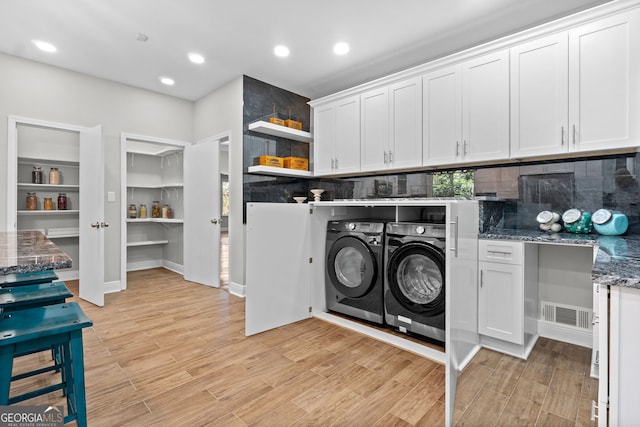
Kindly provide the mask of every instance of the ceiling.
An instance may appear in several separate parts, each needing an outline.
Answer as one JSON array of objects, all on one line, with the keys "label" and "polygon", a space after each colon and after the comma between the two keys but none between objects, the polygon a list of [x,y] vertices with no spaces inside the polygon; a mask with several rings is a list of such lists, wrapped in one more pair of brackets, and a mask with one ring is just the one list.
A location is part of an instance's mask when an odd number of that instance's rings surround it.
[{"label": "ceiling", "polygon": [[[243,74],[313,99],[371,80],[486,41],[606,2],[611,0],[321,0],[315,1],[268,0],[0,0],[0,52],[189,100],[197,100]],[[30,42],[39,38],[57,46],[57,53],[41,52]],[[342,57],[333,54],[333,45],[340,40],[350,44],[350,52]],[[286,44],[292,52],[288,58],[275,57],[273,50],[277,44]],[[187,54],[194,51],[205,56],[205,64],[197,65],[188,62]],[[159,76],[169,76],[175,80],[173,87],[160,84]],[[145,43],[137,40],[139,32],[149,37]]]}]

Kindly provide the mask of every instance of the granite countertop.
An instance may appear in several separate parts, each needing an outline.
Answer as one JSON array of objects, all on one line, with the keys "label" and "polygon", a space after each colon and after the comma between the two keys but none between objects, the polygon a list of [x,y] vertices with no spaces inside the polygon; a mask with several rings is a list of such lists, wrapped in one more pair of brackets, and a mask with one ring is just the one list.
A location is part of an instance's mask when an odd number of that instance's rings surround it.
[{"label": "granite countertop", "polygon": [[593,280],[600,284],[636,288],[640,289],[640,235],[607,236],[596,234],[548,233],[535,230],[516,230],[502,229],[479,234],[479,238],[485,239],[513,240],[537,243],[580,245],[586,245],[598,248],[592,272]]},{"label": "granite countertop", "polygon": [[71,267],[72,261],[69,256],[39,231],[18,231],[16,232],[0,232],[0,275],[2,275],[67,268]]}]

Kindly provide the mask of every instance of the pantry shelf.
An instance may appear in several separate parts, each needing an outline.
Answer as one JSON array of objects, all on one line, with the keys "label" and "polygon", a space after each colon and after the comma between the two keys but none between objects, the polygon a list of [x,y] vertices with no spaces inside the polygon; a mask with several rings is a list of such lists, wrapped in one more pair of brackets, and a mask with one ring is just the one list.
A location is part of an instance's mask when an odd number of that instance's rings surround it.
[{"label": "pantry shelf", "polygon": [[282,126],[263,121],[259,121],[249,124],[249,130],[274,136],[307,143],[312,142],[312,134],[308,132]]}]

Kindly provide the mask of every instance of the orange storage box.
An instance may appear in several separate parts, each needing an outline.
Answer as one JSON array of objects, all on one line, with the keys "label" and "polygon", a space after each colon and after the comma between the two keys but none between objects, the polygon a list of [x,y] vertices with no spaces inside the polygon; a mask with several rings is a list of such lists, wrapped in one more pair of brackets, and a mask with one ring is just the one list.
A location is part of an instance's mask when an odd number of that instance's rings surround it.
[{"label": "orange storage box", "polygon": [[297,121],[289,119],[285,120],[284,121],[284,125],[290,128],[292,128],[298,130],[302,130],[302,122]]},{"label": "orange storage box", "polygon": [[274,117],[270,117],[272,118],[269,118],[269,122],[273,124],[284,126],[285,126],[285,120]]},{"label": "orange storage box", "polygon": [[287,168],[308,171],[308,159],[295,157],[286,157],[283,159],[284,167]]},{"label": "orange storage box", "polygon": [[283,158],[280,157],[264,155],[265,156],[261,156],[254,158],[254,165],[260,165],[265,166],[278,167],[282,168],[283,166]]}]

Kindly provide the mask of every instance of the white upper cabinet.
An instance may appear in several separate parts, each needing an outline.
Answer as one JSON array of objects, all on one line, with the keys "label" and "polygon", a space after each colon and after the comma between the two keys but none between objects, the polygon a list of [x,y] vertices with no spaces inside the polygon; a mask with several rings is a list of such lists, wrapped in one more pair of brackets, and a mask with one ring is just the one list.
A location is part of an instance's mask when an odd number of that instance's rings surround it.
[{"label": "white upper cabinet", "polygon": [[363,172],[416,167],[421,165],[422,146],[421,137],[422,130],[421,125],[422,110],[421,89],[422,82],[418,77],[367,92],[361,95],[362,116],[361,121],[361,167]]},{"label": "white upper cabinet", "polygon": [[423,163],[430,166],[507,159],[509,155],[509,61],[508,51],[501,51],[427,74],[423,78],[423,145]]},{"label": "white upper cabinet", "polygon": [[386,169],[389,159],[389,92],[387,87],[383,87],[363,94],[361,96],[361,167],[362,171],[374,171]]},{"label": "white upper cabinet", "polygon": [[597,21],[569,31],[569,121],[571,136],[571,150],[585,151],[638,146],[639,129],[640,75],[640,8],[630,12]]},{"label": "white upper cabinet", "polygon": [[421,165],[422,151],[422,79],[414,78],[389,86],[390,118],[389,160],[388,166],[395,168],[401,168],[416,167]]},{"label": "white upper cabinet", "polygon": [[460,145],[462,141],[461,108],[461,68],[458,64],[450,67],[427,74],[423,78],[423,165],[430,165],[446,164],[456,162],[460,157]]},{"label": "white upper cabinet", "polygon": [[501,51],[462,64],[463,89],[462,94],[463,99],[462,107],[463,140],[461,150],[464,161],[485,161],[505,159],[509,157],[509,60],[508,51]]},{"label": "white upper cabinet", "polygon": [[554,35],[517,46],[511,49],[511,154],[513,158],[624,148],[638,145],[638,121],[634,119],[639,113],[640,83],[637,76],[640,71],[639,56],[636,52],[640,44],[640,34],[638,29],[639,9],[609,17]]},{"label": "white upper cabinet", "polygon": [[360,96],[355,96],[337,101],[328,105],[314,107],[314,175],[318,176],[360,172]]},{"label": "white upper cabinet", "polygon": [[511,48],[511,153],[512,157],[531,156],[562,152],[567,149],[568,127],[568,58],[567,53],[568,39],[566,33],[562,33]]}]

